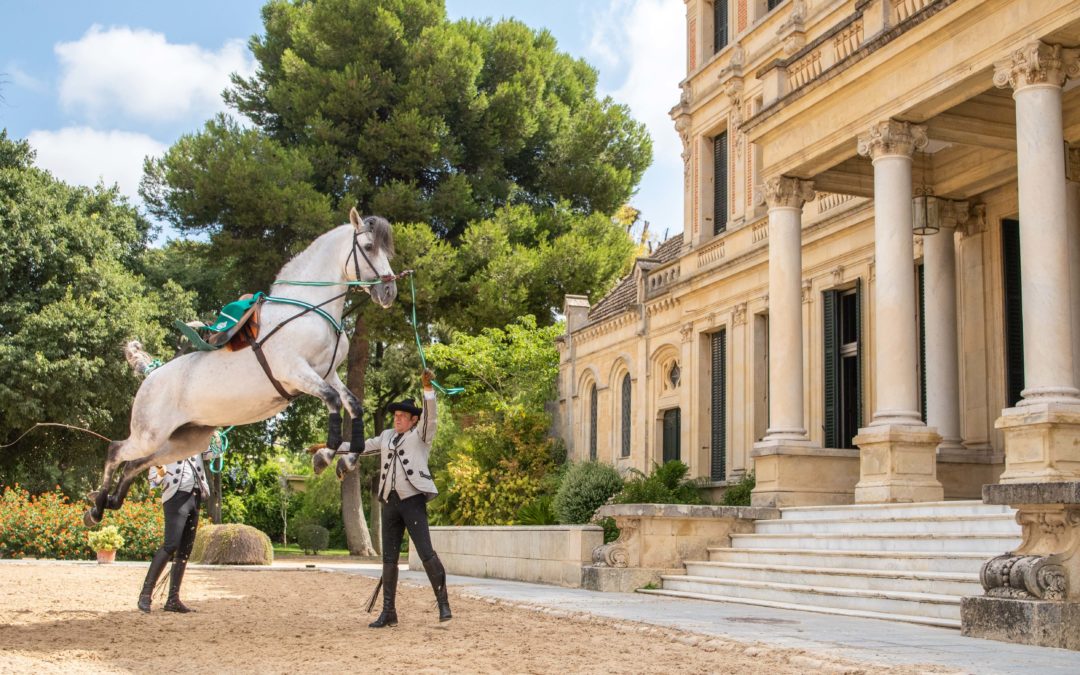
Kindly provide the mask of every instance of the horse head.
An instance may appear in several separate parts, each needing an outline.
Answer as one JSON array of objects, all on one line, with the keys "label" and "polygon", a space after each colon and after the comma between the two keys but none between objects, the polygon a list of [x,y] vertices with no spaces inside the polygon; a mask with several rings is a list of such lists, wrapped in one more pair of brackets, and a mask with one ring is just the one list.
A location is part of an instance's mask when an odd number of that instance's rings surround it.
[{"label": "horse head", "polygon": [[394,253],[391,226],[387,220],[378,216],[369,216],[362,219],[356,209],[352,208],[350,212],[350,221],[354,229],[352,249],[346,264],[346,277],[351,280],[368,281],[378,281],[379,283],[363,286],[374,302],[384,308],[389,308],[396,298],[397,290],[394,274],[389,262]]}]

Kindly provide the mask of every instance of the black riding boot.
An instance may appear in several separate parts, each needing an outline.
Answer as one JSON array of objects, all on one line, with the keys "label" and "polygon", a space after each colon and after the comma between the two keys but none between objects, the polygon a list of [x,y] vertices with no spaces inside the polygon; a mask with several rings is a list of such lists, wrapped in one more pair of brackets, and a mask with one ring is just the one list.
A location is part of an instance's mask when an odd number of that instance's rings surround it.
[{"label": "black riding boot", "polygon": [[185,572],[187,561],[176,560],[173,564],[171,571],[170,586],[168,598],[163,611],[182,613],[187,613],[196,611],[182,604],[179,598],[179,590]]},{"label": "black riding boot", "polygon": [[439,619],[441,623],[450,620],[452,616],[448,600],[448,595],[446,585],[446,576],[445,569],[436,554],[430,559],[424,562],[423,564],[435,593],[439,611]]},{"label": "black riding boot", "polygon": [[149,613],[151,610],[151,601],[154,588],[162,573],[166,564],[172,555],[162,548],[154,554],[144,581],[143,587],[139,595],[137,606],[141,611]]},{"label": "black riding boot", "polygon": [[397,580],[398,576],[398,563],[384,563],[382,579],[383,609],[378,618],[373,622],[369,624],[369,628],[380,628],[388,626],[396,626],[398,622],[395,605]]}]

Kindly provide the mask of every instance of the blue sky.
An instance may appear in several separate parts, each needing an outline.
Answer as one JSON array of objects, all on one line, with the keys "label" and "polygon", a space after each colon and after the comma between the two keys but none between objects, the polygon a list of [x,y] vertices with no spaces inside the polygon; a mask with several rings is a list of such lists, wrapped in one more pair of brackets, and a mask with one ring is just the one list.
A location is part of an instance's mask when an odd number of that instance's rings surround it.
[{"label": "blue sky", "polygon": [[[251,35],[262,32],[259,0],[185,0],[181,2],[149,2],[145,0],[38,0],[4,3],[0,33],[0,125],[15,139],[27,138],[38,153],[37,163],[63,180],[76,184],[114,183],[135,200],[143,156],[160,154],[183,134],[199,130],[208,118],[225,108],[219,96],[231,72],[251,73],[255,66],[245,44]],[[657,235],[682,229],[682,171],[679,139],[666,112],[678,102],[678,82],[684,75],[685,31],[684,0],[446,0],[450,19],[514,17],[535,28],[546,28],[555,36],[561,50],[585,59],[599,71],[599,92],[629,106],[635,118],[647,124],[654,141],[654,161],[632,201]]]}]

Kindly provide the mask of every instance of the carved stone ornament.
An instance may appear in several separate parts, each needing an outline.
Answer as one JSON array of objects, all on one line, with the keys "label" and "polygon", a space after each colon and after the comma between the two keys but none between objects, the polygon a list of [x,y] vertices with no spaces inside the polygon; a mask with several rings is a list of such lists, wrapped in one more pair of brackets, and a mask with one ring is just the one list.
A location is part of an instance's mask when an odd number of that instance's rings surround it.
[{"label": "carved stone ornament", "polygon": [[629,555],[627,548],[616,541],[611,543],[602,545],[595,548],[592,553],[592,557],[593,565],[599,567],[605,567],[624,568],[628,567]]},{"label": "carved stone ornament", "polygon": [[987,229],[986,208],[986,204],[975,204],[970,206],[968,219],[961,229],[962,237],[969,237],[984,233]]},{"label": "carved stone ornament", "polygon": [[994,64],[995,70],[992,82],[999,88],[1007,88],[1019,89],[1030,85],[1047,84],[1061,87],[1066,79],[1080,77],[1080,49],[1071,49],[1038,41],[1033,41],[1014,51],[1009,57]]},{"label": "carved stone ornament", "polygon": [[676,118],[675,123],[675,128],[682,142],[682,151],[681,156],[684,163],[684,179],[688,181],[690,176],[691,164],[691,136],[690,125],[691,117],[687,113]]},{"label": "carved stone ornament", "polygon": [[1066,149],[1066,179],[1073,182],[1080,182],[1080,146],[1071,143]]},{"label": "carved stone ornament", "polygon": [[844,277],[844,273],[845,269],[843,265],[837,265],[831,272],[834,285],[839,285],[843,283]]},{"label": "carved stone ornament", "polygon": [[928,142],[925,126],[915,125],[905,122],[890,119],[871,126],[867,134],[859,137],[857,150],[860,155],[876,159],[883,156],[896,155],[911,156],[915,150],[920,150],[926,146]]},{"label": "carved stone ornament", "polygon": [[812,288],[813,284],[811,279],[804,279],[802,282],[802,301],[805,305],[812,301]]},{"label": "carved stone ornament", "polygon": [[688,342],[692,339],[693,333],[693,323],[685,323],[680,329],[681,342],[685,343]]},{"label": "carved stone ornament", "polygon": [[742,325],[746,323],[746,313],[747,307],[746,303],[741,303],[734,306],[732,313],[732,325],[737,326]]},{"label": "carved stone ornament", "polygon": [[783,176],[766,179],[762,192],[765,203],[771,208],[797,208],[801,209],[804,203],[813,199],[815,195],[812,182]]},{"label": "carved stone ornament", "polygon": [[988,596],[1023,599],[1064,600],[1068,594],[1067,578],[1063,566],[1051,563],[1045,556],[1023,556],[1004,554],[985,562],[981,569],[980,580]]}]

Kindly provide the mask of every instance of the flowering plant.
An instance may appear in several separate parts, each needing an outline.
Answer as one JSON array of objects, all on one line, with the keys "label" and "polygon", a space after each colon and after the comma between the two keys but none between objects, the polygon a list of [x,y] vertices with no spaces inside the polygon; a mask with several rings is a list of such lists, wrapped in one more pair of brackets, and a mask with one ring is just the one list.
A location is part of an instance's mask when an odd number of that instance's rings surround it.
[{"label": "flowering plant", "polygon": [[88,532],[87,537],[90,547],[96,551],[114,551],[120,549],[124,544],[124,539],[120,534],[117,527],[113,525],[109,525],[93,531]]}]

